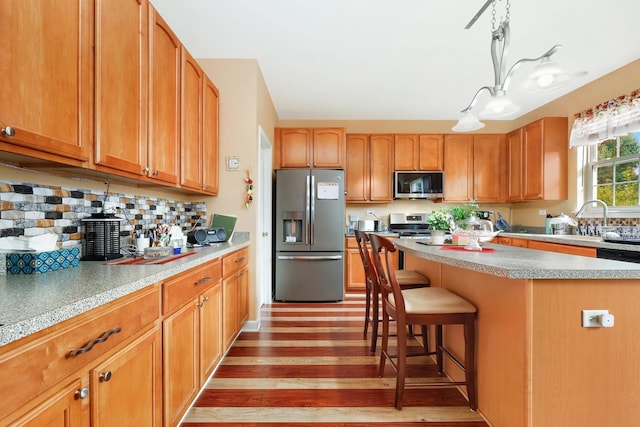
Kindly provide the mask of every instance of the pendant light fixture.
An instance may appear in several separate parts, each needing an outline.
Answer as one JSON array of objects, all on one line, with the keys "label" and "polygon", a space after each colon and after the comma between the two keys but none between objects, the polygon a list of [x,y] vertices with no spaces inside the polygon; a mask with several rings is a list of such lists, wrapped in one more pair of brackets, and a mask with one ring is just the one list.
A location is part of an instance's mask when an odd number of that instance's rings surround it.
[{"label": "pendant light fixture", "polygon": [[469,29],[482,13],[492,4],[491,56],[494,70],[494,86],[483,86],[476,93],[467,107],[461,111],[464,115],[452,129],[456,132],[469,132],[483,128],[484,125],[472,111],[476,104],[478,96],[481,92],[486,90],[490,95],[490,99],[478,117],[485,119],[501,119],[511,116],[519,111],[520,107],[513,103],[508,94],[509,84],[514,73],[524,63],[540,61],[523,85],[527,89],[540,92],[553,90],[575,78],[585,75],[586,71],[569,75],[563,72],[556,63],[551,60],[551,56],[560,49],[562,45],[556,44],[539,57],[533,58],[523,58],[515,62],[507,71],[506,64],[506,58],[510,40],[510,28],[509,24],[510,12],[510,1],[506,0],[506,13],[504,19],[500,17],[500,22],[496,27],[496,2],[501,0],[488,0],[464,29]]}]

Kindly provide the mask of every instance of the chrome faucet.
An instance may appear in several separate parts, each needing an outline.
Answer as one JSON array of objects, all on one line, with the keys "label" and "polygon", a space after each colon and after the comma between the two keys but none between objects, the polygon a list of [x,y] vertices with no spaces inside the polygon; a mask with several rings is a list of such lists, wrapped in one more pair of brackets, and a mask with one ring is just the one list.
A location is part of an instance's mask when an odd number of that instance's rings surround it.
[{"label": "chrome faucet", "polygon": [[579,216],[583,213],[582,212],[587,206],[588,205],[592,203],[598,203],[602,205],[603,211],[603,226],[607,226],[608,209],[607,204],[603,201],[599,199],[594,199],[584,202],[584,203],[575,215],[577,219],[581,217]]}]

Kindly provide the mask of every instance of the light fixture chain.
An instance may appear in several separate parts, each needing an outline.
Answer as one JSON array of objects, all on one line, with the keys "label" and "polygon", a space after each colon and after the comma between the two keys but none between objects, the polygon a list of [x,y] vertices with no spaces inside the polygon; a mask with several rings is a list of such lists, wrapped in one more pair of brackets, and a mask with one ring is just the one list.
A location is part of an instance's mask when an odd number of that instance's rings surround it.
[{"label": "light fixture chain", "polygon": [[[491,21],[492,27],[492,32],[496,32],[496,5],[497,1],[503,1],[501,0],[493,0],[492,5],[492,17]],[[505,13],[504,22],[508,22],[510,19],[510,1],[506,0],[505,5]],[[502,23],[502,16],[500,19],[500,23]]]},{"label": "light fixture chain", "polygon": [[492,27],[492,32],[495,32],[496,28],[495,23],[496,25],[496,1],[498,0],[493,0],[492,7],[492,17],[491,21]]}]

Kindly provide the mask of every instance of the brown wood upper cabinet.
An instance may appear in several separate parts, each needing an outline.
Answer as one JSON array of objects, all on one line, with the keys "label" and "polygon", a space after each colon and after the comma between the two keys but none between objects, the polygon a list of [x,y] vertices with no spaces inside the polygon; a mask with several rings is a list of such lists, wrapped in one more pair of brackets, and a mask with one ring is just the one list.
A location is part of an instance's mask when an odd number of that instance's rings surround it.
[{"label": "brown wood upper cabinet", "polygon": [[95,27],[95,157],[94,161],[97,170],[138,178],[147,174],[147,169],[148,81],[148,3],[144,0],[124,0],[115,2],[106,0],[96,0]]},{"label": "brown wood upper cabinet", "polygon": [[494,134],[479,134],[475,135],[463,134],[451,134],[444,137],[444,186],[445,201],[463,202],[472,199],[478,202],[499,202],[505,199],[504,189],[505,171],[504,161],[506,154],[505,140],[504,135]]},{"label": "brown wood upper cabinet", "polygon": [[4,84],[0,94],[0,150],[26,155],[76,166],[86,166],[92,144],[92,117],[93,35],[92,31],[93,1],[83,0],[63,0],[52,2],[13,0],[3,0],[0,4],[0,14],[2,21],[0,28],[0,49],[3,53],[0,80]]},{"label": "brown wood upper cabinet", "polygon": [[276,148],[274,152],[274,169],[297,168],[310,168],[341,169],[345,167],[345,150],[346,144],[344,128],[275,128]]},{"label": "brown wood upper cabinet", "polygon": [[395,134],[395,170],[400,171],[439,171],[443,170],[443,135],[431,134]]},{"label": "brown wood upper cabinet", "polygon": [[391,202],[393,198],[392,177],[393,177],[394,137],[390,134],[347,134],[347,142],[345,176],[346,202]]},{"label": "brown wood upper cabinet", "polygon": [[507,199],[511,201],[542,200],[566,200],[568,196],[568,164],[568,119],[564,117],[550,117],[538,120],[508,134],[508,147],[507,170],[509,181]]},{"label": "brown wood upper cabinet", "polygon": [[183,46],[182,53],[182,104],[181,135],[181,187],[214,195],[218,193],[218,158],[219,154],[218,133],[218,90]]}]

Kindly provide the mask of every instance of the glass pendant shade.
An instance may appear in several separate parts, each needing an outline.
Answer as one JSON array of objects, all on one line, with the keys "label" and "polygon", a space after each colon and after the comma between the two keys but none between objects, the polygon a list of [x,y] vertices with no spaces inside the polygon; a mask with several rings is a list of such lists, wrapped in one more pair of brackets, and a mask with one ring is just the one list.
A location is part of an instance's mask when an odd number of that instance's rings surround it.
[{"label": "glass pendant shade", "polygon": [[553,90],[561,86],[570,80],[570,76],[562,71],[560,67],[548,57],[545,57],[535,68],[524,84],[525,88],[534,91],[543,92]]},{"label": "glass pendant shade", "polygon": [[513,103],[504,91],[497,91],[492,97],[480,114],[480,118],[486,118],[493,119],[504,118],[512,115],[519,111],[520,107]]},{"label": "glass pendant shade", "polygon": [[486,125],[480,121],[470,110],[467,110],[457,123],[452,129],[452,131],[457,132],[469,132],[477,130],[482,128]]}]

